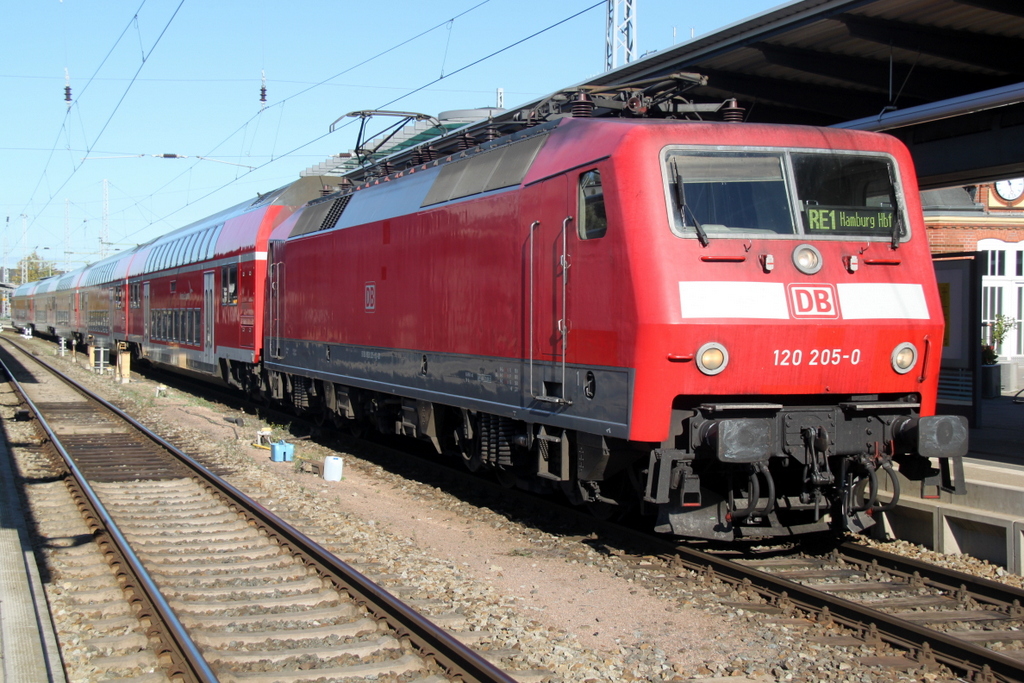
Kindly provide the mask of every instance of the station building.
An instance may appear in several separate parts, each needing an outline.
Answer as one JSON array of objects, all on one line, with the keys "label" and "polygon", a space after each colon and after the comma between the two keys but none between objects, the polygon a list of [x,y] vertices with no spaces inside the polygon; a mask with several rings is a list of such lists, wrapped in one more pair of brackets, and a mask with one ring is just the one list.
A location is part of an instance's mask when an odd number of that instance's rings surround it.
[{"label": "station building", "polygon": [[1003,373],[1003,391],[1015,391],[1024,385],[1024,302],[1024,177],[995,183],[922,191],[922,206],[931,249],[934,254],[979,251],[986,252],[988,258],[982,284],[982,328],[978,336],[988,342],[992,322],[1000,315],[1008,316],[1015,323],[997,349],[1000,362],[1014,366],[1013,371]]}]

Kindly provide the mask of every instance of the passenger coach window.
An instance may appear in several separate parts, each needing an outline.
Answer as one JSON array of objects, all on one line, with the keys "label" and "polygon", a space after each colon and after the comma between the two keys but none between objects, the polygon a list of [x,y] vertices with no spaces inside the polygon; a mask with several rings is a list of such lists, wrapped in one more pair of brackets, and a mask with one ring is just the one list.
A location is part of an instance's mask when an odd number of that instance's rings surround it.
[{"label": "passenger coach window", "polygon": [[579,181],[578,232],[580,238],[584,240],[602,238],[607,232],[607,221],[600,171],[594,170],[582,174]]},{"label": "passenger coach window", "polygon": [[236,305],[238,300],[237,283],[238,268],[237,264],[222,266],[222,305]]}]

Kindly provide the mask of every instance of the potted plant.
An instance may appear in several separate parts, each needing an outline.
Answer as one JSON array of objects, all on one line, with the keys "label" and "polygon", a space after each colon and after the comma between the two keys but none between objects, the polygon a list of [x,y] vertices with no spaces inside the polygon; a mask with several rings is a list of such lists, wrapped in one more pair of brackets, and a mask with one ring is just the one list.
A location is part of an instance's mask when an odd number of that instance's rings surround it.
[{"label": "potted plant", "polygon": [[[1008,333],[1017,325],[1012,317],[1002,314],[998,314],[990,324],[990,338],[989,347],[993,352],[993,356],[991,361],[984,364],[993,364],[996,362],[995,353],[1000,350],[1003,342]],[[985,352],[983,347],[983,359]]]},{"label": "potted plant", "polygon": [[988,339],[982,339],[981,357],[982,367],[981,371],[982,391],[983,398],[994,398],[1000,396],[1002,385],[1002,368],[997,364],[999,351],[1006,336],[1016,324],[1012,317],[1002,314],[998,314],[989,325]]}]

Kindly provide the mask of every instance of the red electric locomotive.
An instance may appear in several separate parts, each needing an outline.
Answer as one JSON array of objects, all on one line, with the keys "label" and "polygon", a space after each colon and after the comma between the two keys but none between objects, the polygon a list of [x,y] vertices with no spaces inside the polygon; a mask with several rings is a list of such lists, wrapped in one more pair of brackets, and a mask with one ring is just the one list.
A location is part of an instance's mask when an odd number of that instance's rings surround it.
[{"label": "red electric locomotive", "polygon": [[656,516],[659,531],[715,539],[867,527],[879,503],[879,475],[897,482],[893,462],[905,476],[955,488],[958,460],[966,451],[966,425],[960,417],[934,416],[943,322],[910,157],[898,141],[881,135],[800,127],[590,117],[581,117],[563,116],[425,164],[410,153],[386,161],[398,170],[312,204],[278,227],[271,240],[265,378],[274,397],[334,418],[373,420],[380,429],[429,438],[439,450],[457,453],[472,468],[491,467],[504,481],[542,490],[562,489],[572,500],[608,510],[639,505]]},{"label": "red electric locomotive", "polygon": [[[475,470],[489,468],[506,484],[564,493],[603,512],[636,509],[652,516],[656,530],[720,540],[868,527],[874,512],[896,503],[900,475],[961,492],[967,429],[963,418],[934,415],[943,321],[909,153],[892,137],[851,131],[729,122],[682,121],[718,107],[688,103],[677,92],[692,76],[611,91],[584,90],[554,96],[528,111],[508,113],[364,165],[342,182],[342,191],[312,201],[288,216],[258,218],[232,248],[218,248],[199,269],[220,280],[221,307],[231,278],[221,271],[248,249],[258,266],[268,233],[266,274],[257,266],[244,287],[253,317],[227,320],[217,303],[195,298],[195,323],[161,321],[163,305],[144,310],[141,324],[153,329],[130,339],[148,357],[180,365],[154,348],[166,329],[216,330],[255,319],[252,335],[189,347],[214,348],[215,370],[228,382],[343,425],[364,425],[425,439]],[[146,285],[146,273],[177,302],[211,284],[159,272],[182,264],[161,261],[150,246],[144,271],[133,265],[127,282]],[[889,478],[895,495],[883,505],[878,478]]]}]

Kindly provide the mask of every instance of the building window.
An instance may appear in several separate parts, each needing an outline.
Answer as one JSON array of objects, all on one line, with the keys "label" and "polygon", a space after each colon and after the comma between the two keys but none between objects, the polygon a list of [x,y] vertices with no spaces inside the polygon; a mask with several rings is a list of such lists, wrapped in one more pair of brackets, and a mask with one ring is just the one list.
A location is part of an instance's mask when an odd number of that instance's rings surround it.
[{"label": "building window", "polygon": [[222,294],[221,305],[235,305],[238,301],[238,293],[237,289],[238,279],[238,264],[230,264],[222,267]]},{"label": "building window", "polygon": [[600,172],[595,169],[582,174],[579,181],[578,232],[579,238],[585,240],[601,238],[607,233],[607,221]]},{"label": "building window", "polygon": [[990,250],[987,252],[988,258],[988,275],[993,276],[1005,276],[1006,252],[1002,250]]}]

